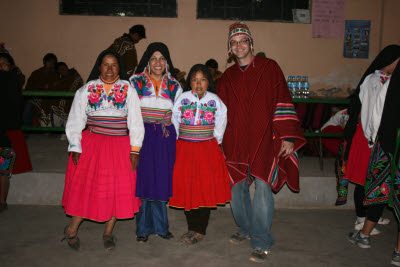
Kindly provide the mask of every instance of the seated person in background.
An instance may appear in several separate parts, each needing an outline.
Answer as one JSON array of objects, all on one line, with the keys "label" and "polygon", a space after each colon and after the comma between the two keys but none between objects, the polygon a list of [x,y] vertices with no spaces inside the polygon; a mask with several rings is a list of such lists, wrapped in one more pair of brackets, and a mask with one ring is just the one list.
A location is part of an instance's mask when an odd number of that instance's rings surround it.
[{"label": "seated person in background", "polygon": [[[77,71],[73,68],[69,69],[65,62],[58,62],[56,66],[56,72],[59,78],[54,84],[54,90],[58,91],[69,92],[67,91],[73,92],[77,91],[84,84],[83,80]],[[63,98],[59,99],[53,99],[51,105],[51,111],[50,115],[51,122],[53,127],[64,127],[72,104],[72,98]]]},{"label": "seated person in background", "polygon": [[146,34],[145,29],[143,25],[134,25],[129,29],[129,33],[125,33],[120,37],[116,39],[113,43],[108,49],[111,49],[117,52],[121,57],[121,63],[125,69],[129,77],[133,75],[135,69],[138,64],[137,52],[136,51],[135,44],[139,43],[140,40],[146,38]]},{"label": "seated person in background", "polygon": [[[49,53],[44,56],[43,61],[43,67],[33,71],[27,81],[26,90],[33,91],[52,91],[54,88],[54,84],[58,79],[58,75],[55,70],[55,67],[57,63],[57,58],[53,53]],[[25,108],[24,113],[24,126],[39,126],[46,127],[50,126],[50,120],[51,100],[46,98],[42,99],[38,99],[32,98],[28,103]]]},{"label": "seated person in background", "polygon": [[258,52],[256,55],[256,56],[264,58],[267,58],[265,53],[263,52]]},{"label": "seated person in background", "polygon": [[210,70],[214,83],[215,84],[217,84],[217,82],[221,77],[222,76],[222,72],[218,71],[218,65],[217,61],[213,59],[209,59],[205,64],[208,69]]},{"label": "seated person in background", "polygon": [[186,82],[185,78],[186,72],[182,71],[179,71],[181,70],[177,68],[174,68],[175,73],[178,81],[183,89],[183,86],[184,88]]},{"label": "seated person in background", "polygon": [[[344,109],[339,111],[328,120],[321,128],[321,132],[324,133],[343,133],[347,122],[349,118],[349,116],[347,110],[348,109]],[[341,138],[322,138],[322,144],[331,152],[335,155],[337,155],[339,150],[340,144],[342,140]]]},{"label": "seated person in background", "polygon": [[17,76],[18,81],[18,85],[21,89],[25,83],[25,76],[21,71],[15,64],[15,62],[11,55],[9,53],[5,48],[4,43],[0,43],[0,70],[9,71],[14,72]]}]

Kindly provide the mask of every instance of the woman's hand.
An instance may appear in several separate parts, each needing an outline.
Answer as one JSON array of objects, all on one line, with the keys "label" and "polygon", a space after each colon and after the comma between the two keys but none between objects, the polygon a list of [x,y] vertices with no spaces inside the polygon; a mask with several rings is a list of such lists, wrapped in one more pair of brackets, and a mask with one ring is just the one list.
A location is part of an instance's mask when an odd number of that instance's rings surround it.
[{"label": "woman's hand", "polygon": [[77,152],[72,152],[72,158],[74,165],[77,165],[80,157],[81,153]]},{"label": "woman's hand", "polygon": [[134,171],[138,168],[137,167],[139,162],[139,154],[137,154],[131,153],[130,155],[131,167],[132,165],[131,170]]}]

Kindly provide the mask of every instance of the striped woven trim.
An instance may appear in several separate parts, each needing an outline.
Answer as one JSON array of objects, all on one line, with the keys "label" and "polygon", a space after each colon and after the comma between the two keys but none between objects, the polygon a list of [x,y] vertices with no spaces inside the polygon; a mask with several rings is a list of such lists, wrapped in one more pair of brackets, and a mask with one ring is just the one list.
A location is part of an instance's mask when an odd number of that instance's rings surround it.
[{"label": "striped woven trim", "polygon": [[167,109],[163,109],[149,108],[142,107],[141,109],[142,115],[144,122],[150,123],[163,124],[163,122],[165,122],[164,124],[167,126],[171,125],[172,113],[172,111]]},{"label": "striped woven trim", "polygon": [[274,159],[269,176],[268,175],[267,181],[271,186],[273,189],[277,182],[278,172],[278,163],[276,158],[274,156]]},{"label": "striped woven trim", "polygon": [[273,121],[282,120],[292,119],[293,120],[298,120],[295,108],[293,104],[289,103],[278,103],[275,111]]},{"label": "striped woven trim", "polygon": [[197,142],[211,140],[215,137],[213,135],[214,129],[215,124],[207,125],[182,125],[182,123],[179,127],[179,139],[192,142]]},{"label": "striped woven trim", "polygon": [[105,135],[116,136],[124,136],[128,135],[127,124],[127,117],[104,117],[98,116],[94,117],[92,116],[88,116],[87,120],[87,124],[90,131],[96,133]]}]

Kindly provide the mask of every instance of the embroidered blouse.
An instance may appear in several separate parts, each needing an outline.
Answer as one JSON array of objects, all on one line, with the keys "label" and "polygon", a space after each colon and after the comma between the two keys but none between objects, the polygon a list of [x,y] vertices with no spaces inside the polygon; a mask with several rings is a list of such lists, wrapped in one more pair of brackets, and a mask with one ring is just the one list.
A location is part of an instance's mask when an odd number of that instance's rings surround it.
[{"label": "embroidered blouse", "polygon": [[129,131],[130,143],[132,147],[141,147],[144,136],[144,127],[140,107],[140,101],[136,91],[130,86],[129,82],[120,79],[116,81],[114,85],[107,94],[104,88],[104,83],[98,78],[87,83],[76,92],[68,118],[66,126],[66,133],[69,143],[68,151],[82,153],[81,143],[82,131],[86,125],[88,116],[117,117],[127,117],[127,127]]},{"label": "embroidered blouse", "polygon": [[181,93],[180,97],[176,101],[173,110],[172,122],[176,129],[178,137],[179,135],[179,129],[180,125],[214,125],[214,130],[213,134],[219,144],[221,144],[227,123],[227,109],[225,105],[216,94],[209,92],[205,92],[203,97],[199,99],[198,95],[192,91]]},{"label": "embroidered blouse", "polygon": [[360,87],[360,92],[359,97],[362,104],[361,111],[361,121],[363,130],[365,136],[369,142],[369,146],[372,147],[376,137],[380,124],[381,119],[388,86],[390,82],[390,76],[379,70],[374,71],[376,72],[367,76],[364,81]]},{"label": "embroidered blouse", "polygon": [[174,103],[175,99],[177,99],[182,92],[182,89],[178,81],[171,76],[170,73],[165,74],[162,79],[161,85],[157,95],[153,84],[149,76],[145,72],[141,72],[143,73],[136,74],[130,77],[130,81],[131,85],[135,88],[140,99],[140,103],[141,107],[163,109],[168,110],[172,110]]}]

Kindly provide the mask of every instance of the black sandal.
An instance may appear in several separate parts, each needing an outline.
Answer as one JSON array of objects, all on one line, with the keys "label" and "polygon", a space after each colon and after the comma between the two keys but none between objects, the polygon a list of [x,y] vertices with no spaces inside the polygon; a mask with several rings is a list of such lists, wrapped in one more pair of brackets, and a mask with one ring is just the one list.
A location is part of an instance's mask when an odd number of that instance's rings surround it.
[{"label": "black sandal", "polygon": [[103,235],[104,248],[107,250],[113,250],[115,248],[115,244],[114,237],[113,235]]},{"label": "black sandal", "polygon": [[[61,240],[60,242],[67,240],[67,242],[70,248],[76,251],[81,251],[80,245],[80,241],[77,235],[77,234],[71,237],[69,237],[67,233],[67,230],[69,226],[68,224],[64,229],[64,236]],[[76,241],[72,243],[71,240],[76,240]]]},{"label": "black sandal", "polygon": [[192,231],[188,231],[188,232],[182,235],[180,239],[180,242],[184,243],[188,243],[188,244],[192,242],[190,241],[193,236],[194,232]]},{"label": "black sandal", "polygon": [[195,233],[191,233],[189,234],[188,232],[187,238],[183,241],[187,243],[185,244],[192,245],[196,244],[204,239],[204,235],[200,234],[201,233],[193,232]]}]

